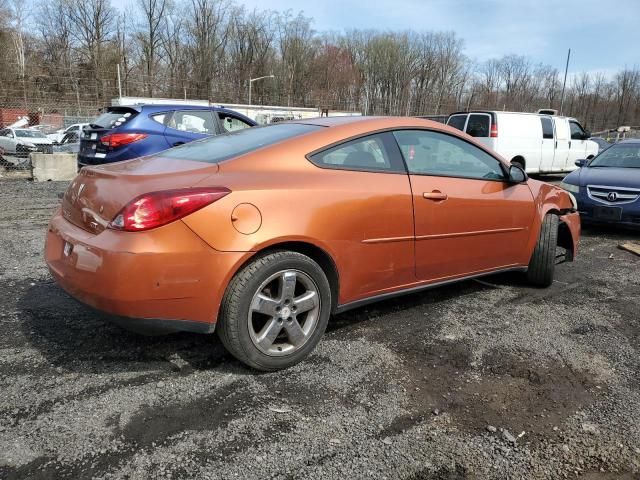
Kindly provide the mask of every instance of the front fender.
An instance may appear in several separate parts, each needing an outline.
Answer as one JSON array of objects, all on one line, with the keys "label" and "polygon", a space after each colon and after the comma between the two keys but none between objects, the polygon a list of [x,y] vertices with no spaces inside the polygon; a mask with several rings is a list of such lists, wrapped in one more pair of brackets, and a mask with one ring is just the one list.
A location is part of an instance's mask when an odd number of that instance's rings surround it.
[{"label": "front fender", "polygon": [[529,180],[528,184],[531,190],[534,200],[536,212],[535,223],[532,228],[533,235],[528,246],[528,250],[531,256],[539,237],[542,222],[545,216],[550,213],[558,215],[561,221],[566,225],[568,234],[571,239],[563,239],[563,247],[572,246],[572,254],[577,253],[581,229],[579,215],[576,211],[569,193],[558,187],[547,183],[534,180]]}]

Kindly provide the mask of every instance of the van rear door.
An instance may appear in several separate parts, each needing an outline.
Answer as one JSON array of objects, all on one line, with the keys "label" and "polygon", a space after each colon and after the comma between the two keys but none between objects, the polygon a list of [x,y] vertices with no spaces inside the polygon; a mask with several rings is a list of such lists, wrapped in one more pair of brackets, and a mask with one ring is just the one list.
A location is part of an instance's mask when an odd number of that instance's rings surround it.
[{"label": "van rear door", "polygon": [[552,167],[552,171],[565,171],[569,152],[570,132],[568,122],[566,118],[558,117],[553,117],[554,127],[556,135],[555,148],[555,152]]},{"label": "van rear door", "polygon": [[465,129],[465,132],[469,135],[478,139],[481,143],[489,148],[493,149],[495,146],[490,137],[492,119],[490,114],[486,113],[470,113]]},{"label": "van rear door", "polygon": [[542,132],[540,166],[540,172],[549,172],[553,170],[553,163],[555,155],[556,143],[554,128],[554,124],[552,118],[547,116],[541,116],[540,119]]},{"label": "van rear door", "polygon": [[466,114],[455,114],[451,115],[447,121],[447,125],[455,128],[461,131],[465,131],[466,124],[468,115]]}]

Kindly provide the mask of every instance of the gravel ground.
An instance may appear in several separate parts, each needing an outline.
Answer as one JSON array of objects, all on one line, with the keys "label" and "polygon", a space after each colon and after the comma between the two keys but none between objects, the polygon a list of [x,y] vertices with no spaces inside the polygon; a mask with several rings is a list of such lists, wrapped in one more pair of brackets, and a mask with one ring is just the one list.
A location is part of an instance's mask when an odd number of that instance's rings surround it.
[{"label": "gravel ground", "polygon": [[640,259],[616,247],[625,240],[640,240],[640,233],[585,230],[577,262],[558,265],[555,284],[545,291],[528,288],[518,275],[493,276],[396,299],[334,317],[324,340],[307,361],[287,371],[262,375],[247,369],[225,353],[216,337],[187,334],[148,338],[125,332],[73,301],[53,283],[41,258],[46,224],[66,184],[2,180],[0,188],[0,479],[124,478],[339,479],[377,478],[416,480],[432,479],[545,478],[582,477],[590,479],[638,478],[640,470]]}]

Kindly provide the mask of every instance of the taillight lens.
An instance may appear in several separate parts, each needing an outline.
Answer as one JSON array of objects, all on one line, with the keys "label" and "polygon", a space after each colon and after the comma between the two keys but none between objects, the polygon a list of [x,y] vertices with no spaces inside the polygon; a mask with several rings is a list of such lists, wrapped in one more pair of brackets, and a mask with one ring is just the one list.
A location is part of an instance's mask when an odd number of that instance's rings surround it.
[{"label": "taillight lens", "polygon": [[108,147],[115,148],[130,144],[147,138],[148,134],[136,133],[114,133],[112,134],[108,134],[104,136],[100,139],[101,144]]},{"label": "taillight lens", "polygon": [[493,138],[497,138],[498,136],[498,128],[497,123],[493,122],[491,125],[490,132],[490,137]]},{"label": "taillight lens", "polygon": [[212,188],[193,188],[147,193],[138,197],[125,206],[109,225],[109,228],[131,232],[149,230],[170,223],[194,212],[222,198],[231,192],[228,188],[221,187]]}]

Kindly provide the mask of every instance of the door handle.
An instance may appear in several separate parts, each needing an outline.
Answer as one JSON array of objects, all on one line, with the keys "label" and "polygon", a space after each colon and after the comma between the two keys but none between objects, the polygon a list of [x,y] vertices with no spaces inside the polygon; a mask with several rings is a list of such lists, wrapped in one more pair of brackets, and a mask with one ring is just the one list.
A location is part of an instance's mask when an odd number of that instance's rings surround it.
[{"label": "door handle", "polygon": [[441,192],[436,190],[435,190],[431,192],[424,192],[423,194],[423,198],[430,200],[438,201],[442,201],[447,199],[448,198],[447,194]]},{"label": "door handle", "polygon": [[178,142],[173,143],[172,146],[175,147],[179,146],[184,144],[185,142],[178,141]]}]

